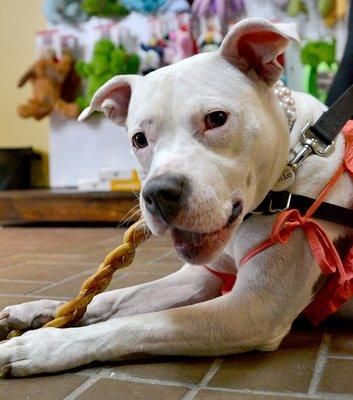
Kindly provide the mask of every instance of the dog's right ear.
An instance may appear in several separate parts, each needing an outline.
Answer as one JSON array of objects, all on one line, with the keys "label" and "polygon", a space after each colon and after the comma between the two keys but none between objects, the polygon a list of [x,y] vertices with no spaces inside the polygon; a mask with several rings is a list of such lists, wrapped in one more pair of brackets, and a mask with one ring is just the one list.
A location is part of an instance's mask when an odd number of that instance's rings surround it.
[{"label": "dog's right ear", "polygon": [[106,82],[102,87],[97,90],[92,99],[89,107],[82,111],[82,112],[78,118],[79,122],[85,119],[95,111],[103,112],[114,123],[124,126],[126,121],[132,91],[136,83],[141,77],[137,75],[121,75],[113,78]]},{"label": "dog's right ear", "polygon": [[258,78],[270,85],[274,83],[279,79],[283,69],[281,63],[281,58],[288,45],[291,40],[299,41],[296,25],[292,23],[287,24],[283,23],[272,23],[271,21],[261,18],[247,18],[236,24],[229,32],[224,39],[219,50],[221,56],[244,73],[254,70]]}]

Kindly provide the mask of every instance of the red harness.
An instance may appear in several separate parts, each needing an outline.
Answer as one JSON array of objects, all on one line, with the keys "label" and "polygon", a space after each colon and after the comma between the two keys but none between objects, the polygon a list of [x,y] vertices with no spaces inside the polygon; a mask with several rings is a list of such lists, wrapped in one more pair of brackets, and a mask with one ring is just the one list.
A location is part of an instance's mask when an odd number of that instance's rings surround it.
[{"label": "red harness", "polygon": [[[346,143],[346,149],[343,163],[329,181],[315,202],[302,217],[297,209],[291,209],[280,212],[274,224],[270,238],[261,243],[242,258],[240,262],[241,266],[253,257],[268,248],[278,243],[282,244],[287,242],[295,229],[301,228],[306,236],[311,250],[323,273],[330,276],[327,282],[304,311],[307,318],[315,325],[319,323],[333,313],[345,302],[353,296],[353,243],[345,259],[341,259],[334,245],[319,224],[311,217],[324,201],[335,184],[342,175],[346,172],[353,178],[353,121],[349,121],[343,129]],[[212,273],[223,280],[222,295],[231,291],[234,285],[236,279],[236,275],[218,272],[206,267]]]}]

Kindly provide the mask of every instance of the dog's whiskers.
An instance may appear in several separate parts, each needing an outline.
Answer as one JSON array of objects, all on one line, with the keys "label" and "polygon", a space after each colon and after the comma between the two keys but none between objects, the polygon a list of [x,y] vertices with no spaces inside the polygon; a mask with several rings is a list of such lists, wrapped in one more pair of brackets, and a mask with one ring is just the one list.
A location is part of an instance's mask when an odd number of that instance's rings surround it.
[{"label": "dog's whiskers", "polygon": [[128,211],[122,219],[118,226],[118,228],[120,228],[124,225],[128,224],[132,219],[140,213],[139,206],[138,204],[137,204]]}]

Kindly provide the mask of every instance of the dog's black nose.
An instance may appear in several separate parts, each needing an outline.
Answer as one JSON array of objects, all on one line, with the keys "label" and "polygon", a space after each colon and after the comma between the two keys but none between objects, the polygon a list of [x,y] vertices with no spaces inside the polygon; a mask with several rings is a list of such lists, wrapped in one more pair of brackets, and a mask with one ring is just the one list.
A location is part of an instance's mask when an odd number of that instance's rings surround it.
[{"label": "dog's black nose", "polygon": [[186,203],[186,198],[189,188],[188,180],[185,177],[177,175],[161,175],[151,179],[145,186],[143,190],[143,198],[145,202],[147,210],[153,215],[158,217],[162,217],[165,222],[170,223],[176,217],[180,210]]}]

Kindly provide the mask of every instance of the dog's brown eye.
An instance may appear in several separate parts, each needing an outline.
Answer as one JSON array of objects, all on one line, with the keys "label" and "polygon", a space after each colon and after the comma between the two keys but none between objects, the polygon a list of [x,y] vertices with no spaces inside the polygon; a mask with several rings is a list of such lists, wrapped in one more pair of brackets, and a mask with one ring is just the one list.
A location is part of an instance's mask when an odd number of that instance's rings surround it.
[{"label": "dog's brown eye", "polygon": [[223,126],[226,123],[227,119],[227,115],[225,112],[221,111],[216,111],[209,113],[205,118],[205,126],[207,130],[213,129],[217,127]]},{"label": "dog's brown eye", "polygon": [[146,137],[144,133],[142,132],[137,132],[137,133],[133,135],[132,140],[133,146],[138,149],[141,148],[148,146],[148,142]]}]

